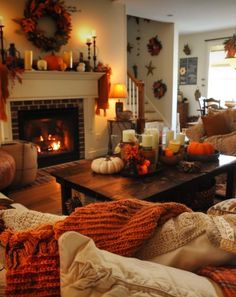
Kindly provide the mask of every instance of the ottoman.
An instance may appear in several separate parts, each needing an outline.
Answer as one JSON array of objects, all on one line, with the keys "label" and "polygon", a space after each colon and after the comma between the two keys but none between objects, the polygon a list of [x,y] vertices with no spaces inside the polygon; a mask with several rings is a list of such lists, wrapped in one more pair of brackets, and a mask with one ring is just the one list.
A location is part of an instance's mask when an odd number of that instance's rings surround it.
[{"label": "ottoman", "polygon": [[16,168],[16,166],[14,158],[7,152],[0,149],[0,190],[7,188],[12,183],[15,176]]},{"label": "ottoman", "polygon": [[2,144],[1,149],[2,150],[8,153],[14,158],[16,166],[16,170],[14,178],[10,186],[12,188],[17,188],[33,183],[36,178],[38,165],[37,160],[37,150],[36,145],[30,142],[22,141],[12,141],[14,142],[6,143]]}]

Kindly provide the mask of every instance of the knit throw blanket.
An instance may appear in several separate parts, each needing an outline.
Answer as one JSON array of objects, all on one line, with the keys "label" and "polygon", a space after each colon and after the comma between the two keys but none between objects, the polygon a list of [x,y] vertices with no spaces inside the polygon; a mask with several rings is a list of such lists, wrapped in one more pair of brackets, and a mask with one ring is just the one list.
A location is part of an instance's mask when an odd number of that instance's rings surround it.
[{"label": "knit throw blanket", "polygon": [[53,225],[46,225],[32,231],[14,233],[8,230],[3,231],[0,235],[0,241],[6,248],[7,283],[6,292],[6,296],[16,296],[21,297],[38,296],[42,297],[47,296],[54,297],[60,297],[60,281],[58,243],[57,241],[60,235],[67,231],[77,231],[84,235],[93,239],[97,247],[124,256],[133,256],[137,251],[154,232],[156,227],[164,223],[169,219],[187,211],[192,211],[183,205],[175,203],[154,203],[131,199],[114,202],[108,202],[92,204],[79,208],[64,220],[58,222]]},{"label": "knit throw blanket", "polygon": [[198,271],[198,274],[209,278],[216,282],[221,288],[224,295],[224,297],[235,297],[236,295],[236,267],[205,267]]}]

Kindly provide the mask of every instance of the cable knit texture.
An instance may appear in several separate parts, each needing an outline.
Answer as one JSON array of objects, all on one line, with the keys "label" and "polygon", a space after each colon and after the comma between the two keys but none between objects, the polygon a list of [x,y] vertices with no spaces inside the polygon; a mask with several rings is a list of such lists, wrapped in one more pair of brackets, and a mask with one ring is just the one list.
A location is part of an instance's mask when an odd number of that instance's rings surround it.
[{"label": "cable knit texture", "polygon": [[24,232],[14,232],[7,230],[1,233],[0,238],[2,244],[6,247],[7,281],[6,296],[16,296],[25,297],[31,296],[49,297],[60,296],[60,285],[59,268],[58,239],[60,235],[67,231],[77,231],[93,239],[97,247],[124,256],[132,256],[154,232],[157,226],[163,224],[170,218],[191,210],[182,204],[174,203],[154,203],[131,199],[119,201],[91,204],[84,207],[78,208],[69,216],[65,220],[57,222],[52,225],[45,225],[37,229]]}]

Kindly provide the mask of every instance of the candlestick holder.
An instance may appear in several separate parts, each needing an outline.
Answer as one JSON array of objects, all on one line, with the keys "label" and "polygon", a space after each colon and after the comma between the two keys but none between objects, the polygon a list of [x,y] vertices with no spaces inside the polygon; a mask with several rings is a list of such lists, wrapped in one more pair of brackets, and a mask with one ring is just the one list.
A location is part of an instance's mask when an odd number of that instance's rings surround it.
[{"label": "candlestick holder", "polygon": [[90,63],[91,57],[91,47],[92,43],[89,39],[86,43],[86,44],[88,48],[88,71],[92,70],[91,69],[91,65]]},{"label": "candlestick holder", "polygon": [[4,48],[3,37],[3,27],[5,26],[1,25],[0,26],[0,36],[1,50],[1,54],[2,64],[5,64],[6,63],[5,54]]},{"label": "candlestick holder", "polygon": [[96,67],[96,62],[97,58],[96,53],[96,36],[91,37],[93,38],[93,56],[94,70]]}]

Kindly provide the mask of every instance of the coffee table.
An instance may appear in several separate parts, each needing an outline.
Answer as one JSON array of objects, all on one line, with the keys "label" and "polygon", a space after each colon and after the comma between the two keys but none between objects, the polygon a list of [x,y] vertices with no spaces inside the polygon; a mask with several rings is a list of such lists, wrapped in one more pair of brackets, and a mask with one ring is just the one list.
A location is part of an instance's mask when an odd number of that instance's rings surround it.
[{"label": "coffee table", "polygon": [[56,179],[61,186],[61,194],[62,210],[63,214],[68,214],[66,205],[66,201],[72,198],[72,189],[73,189],[102,201],[115,201],[123,199],[132,198],[156,202],[170,199],[175,202],[176,193],[182,191],[189,192],[193,191],[194,186],[206,183],[211,178],[226,172],[227,177],[226,188],[224,199],[235,197],[236,165],[236,157],[224,155],[220,155],[218,162],[202,163],[201,172],[197,173],[188,173],[180,172],[175,166],[165,166],[158,172],[150,176],[145,176],[133,178],[121,176],[120,174],[106,175],[97,174],[91,171],[91,160],[80,160],[78,165],[62,169],[56,170],[51,173]]}]

